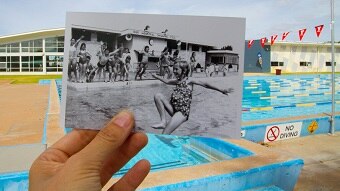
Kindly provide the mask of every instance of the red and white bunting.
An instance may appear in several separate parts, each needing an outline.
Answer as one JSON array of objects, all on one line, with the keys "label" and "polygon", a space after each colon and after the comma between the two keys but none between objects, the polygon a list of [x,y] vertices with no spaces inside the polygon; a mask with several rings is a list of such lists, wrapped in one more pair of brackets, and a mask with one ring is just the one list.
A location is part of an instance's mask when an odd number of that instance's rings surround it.
[{"label": "red and white bunting", "polygon": [[315,30],[316,30],[317,37],[319,37],[323,29],[324,25],[318,25],[320,26],[315,26]]},{"label": "red and white bunting", "polygon": [[286,38],[289,34],[291,32],[284,32],[282,35],[282,41],[286,39]]},{"label": "red and white bunting", "polygon": [[302,29],[300,30],[299,31],[299,36],[300,42],[302,40],[305,34],[307,29]]},{"label": "red and white bunting", "polygon": [[248,43],[248,48],[251,48],[252,44],[253,46],[254,40],[249,40]]},{"label": "red and white bunting", "polygon": [[279,35],[275,35],[271,36],[271,45],[273,45],[278,36]]},{"label": "red and white bunting", "polygon": [[262,47],[264,48],[265,42],[266,44],[267,38],[265,37],[263,38],[261,38],[260,41]]}]

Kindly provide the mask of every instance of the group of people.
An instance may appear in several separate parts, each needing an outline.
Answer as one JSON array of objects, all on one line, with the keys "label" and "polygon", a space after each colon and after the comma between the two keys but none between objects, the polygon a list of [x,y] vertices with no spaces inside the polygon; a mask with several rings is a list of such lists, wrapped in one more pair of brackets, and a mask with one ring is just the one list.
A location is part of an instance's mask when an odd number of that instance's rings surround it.
[{"label": "group of people", "polygon": [[226,73],[230,71],[233,67],[232,64],[226,64],[222,66],[220,66],[220,65],[216,63],[215,64],[213,63],[209,63],[211,64],[207,64],[205,71],[206,77],[209,77],[218,76],[220,71],[221,73],[222,71],[223,76],[226,76]]},{"label": "group of people", "polygon": [[[131,56],[128,48],[121,47],[111,52],[110,51],[105,43],[101,42],[99,50],[96,55],[99,59],[97,63],[91,62],[92,55],[86,50],[86,43],[81,43],[79,51],[77,49],[79,42],[85,37],[81,36],[78,40],[72,39],[71,42],[69,52],[68,77],[68,80],[80,83],[88,82],[92,82],[96,74],[98,74],[99,80],[100,82],[102,73],[104,82],[114,82],[118,80],[117,78],[119,74],[119,81],[129,81],[129,71],[131,67]],[[109,75],[108,81],[106,77],[107,72]]]},{"label": "group of people", "polygon": [[[130,49],[121,47],[111,52],[108,48],[106,43],[101,42],[99,49],[96,55],[98,58],[98,62],[94,64],[91,54],[86,49],[86,43],[82,42],[78,51],[77,48],[84,36],[81,36],[78,40],[72,39],[71,42],[69,51],[68,80],[71,81],[80,83],[93,82],[95,75],[98,75],[98,81],[110,82],[121,81],[129,81],[129,73],[131,68],[135,74],[135,80],[142,80],[148,67],[150,56],[155,56],[153,51],[150,54],[149,46],[145,46],[142,51],[135,51],[138,55],[138,66],[136,72],[131,61]],[[196,52],[192,52],[189,59],[185,60],[179,57],[179,50],[175,50],[172,54],[172,50],[167,47],[165,47],[161,53],[157,65],[159,69],[159,75],[163,78],[170,79],[174,79],[173,66],[177,63],[184,62],[188,63],[188,77],[192,77],[197,68],[202,69],[202,66],[196,61]],[[205,72],[206,76],[209,77],[216,76],[221,70],[219,65],[211,63],[206,65]],[[231,64],[223,66],[223,76],[232,68]]]},{"label": "group of people", "polygon": [[[170,79],[176,76],[173,75],[173,67],[176,63],[183,62],[187,62],[179,57],[179,50],[175,50],[171,57],[171,50],[167,47],[165,47],[161,53],[158,66],[159,66],[160,69],[159,76]],[[189,77],[192,77],[194,71],[199,63],[196,62],[196,53],[194,52],[192,52],[191,56],[188,63],[189,63],[188,68],[188,73]]]}]

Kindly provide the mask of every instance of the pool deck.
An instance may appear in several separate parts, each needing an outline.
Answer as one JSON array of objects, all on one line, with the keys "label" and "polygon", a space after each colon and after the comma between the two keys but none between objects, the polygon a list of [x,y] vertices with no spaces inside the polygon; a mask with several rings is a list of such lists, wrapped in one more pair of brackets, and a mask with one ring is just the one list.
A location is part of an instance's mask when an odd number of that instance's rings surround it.
[{"label": "pool deck", "polygon": [[[290,121],[301,120],[308,119],[312,119],[317,118],[330,116],[330,115],[325,113],[322,113],[318,114],[308,115],[296,116],[284,118],[280,118],[264,119],[260,120],[244,121],[242,122],[242,126],[252,126],[262,124],[278,123]],[[340,115],[340,112],[335,112],[335,115]]]},{"label": "pool deck", "polygon": [[[241,158],[229,161],[225,161],[163,171],[150,173],[139,188],[153,187],[151,186],[180,182],[205,177],[214,174],[225,174],[229,172],[242,170],[270,163],[292,159],[298,157],[303,159],[305,163],[296,186],[294,190],[335,190],[340,187],[340,134],[338,131],[335,136],[330,136],[325,134],[308,136],[265,144],[267,147],[245,140],[227,140],[230,142],[253,151],[256,155],[249,157]],[[0,94],[2,98],[0,101],[1,109],[8,112],[0,112],[0,119],[2,123],[0,130],[0,158],[2,162],[0,163],[0,173],[6,172],[23,171],[28,170],[35,157],[39,155],[46,147],[42,142],[44,122],[47,110],[48,115],[46,143],[50,145],[62,136],[63,132],[59,126],[59,102],[57,95],[52,93],[50,100],[48,99],[49,93],[55,87],[49,86],[43,86],[35,84],[31,85],[12,85],[7,82],[5,83],[0,83]],[[111,179],[108,185],[114,183],[117,179]],[[272,119],[272,122],[278,122],[278,119]],[[309,118],[314,116],[303,116],[303,118]],[[2,161],[5,157],[7,162]],[[261,120],[268,123],[268,120]],[[17,116],[21,116],[19,121]],[[48,109],[48,102],[50,105]]]}]

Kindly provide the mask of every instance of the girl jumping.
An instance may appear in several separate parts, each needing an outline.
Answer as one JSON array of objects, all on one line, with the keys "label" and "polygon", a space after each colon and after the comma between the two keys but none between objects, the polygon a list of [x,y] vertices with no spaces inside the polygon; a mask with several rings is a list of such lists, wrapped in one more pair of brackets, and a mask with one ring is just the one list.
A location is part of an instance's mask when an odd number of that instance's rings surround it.
[{"label": "girl jumping", "polygon": [[[154,98],[155,104],[159,113],[161,120],[161,122],[152,126],[152,128],[157,129],[163,129],[163,134],[170,134],[186,121],[188,120],[189,116],[192,97],[193,86],[198,85],[210,89],[218,91],[226,95],[233,92],[233,88],[221,89],[207,82],[202,81],[198,79],[189,79],[188,75],[190,71],[188,63],[178,62],[173,67],[173,72],[176,78],[177,79],[165,79],[155,74],[152,74],[153,77],[163,82],[168,85],[174,85],[175,87],[170,99],[169,101],[162,93],[157,93]],[[171,117],[169,122],[166,121],[166,111]]]}]

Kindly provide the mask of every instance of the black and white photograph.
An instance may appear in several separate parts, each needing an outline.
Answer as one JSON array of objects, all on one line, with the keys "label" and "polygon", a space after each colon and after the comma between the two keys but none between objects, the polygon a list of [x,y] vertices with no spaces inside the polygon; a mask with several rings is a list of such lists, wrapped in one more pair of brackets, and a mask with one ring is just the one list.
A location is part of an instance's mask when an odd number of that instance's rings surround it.
[{"label": "black and white photograph", "polygon": [[148,133],[231,138],[240,138],[241,116],[245,30],[245,19],[241,18],[197,16],[102,13],[68,13],[66,19],[64,67],[62,100],[61,125],[68,128],[95,129],[100,129],[119,111],[127,109],[134,113],[136,122],[135,131]]}]

